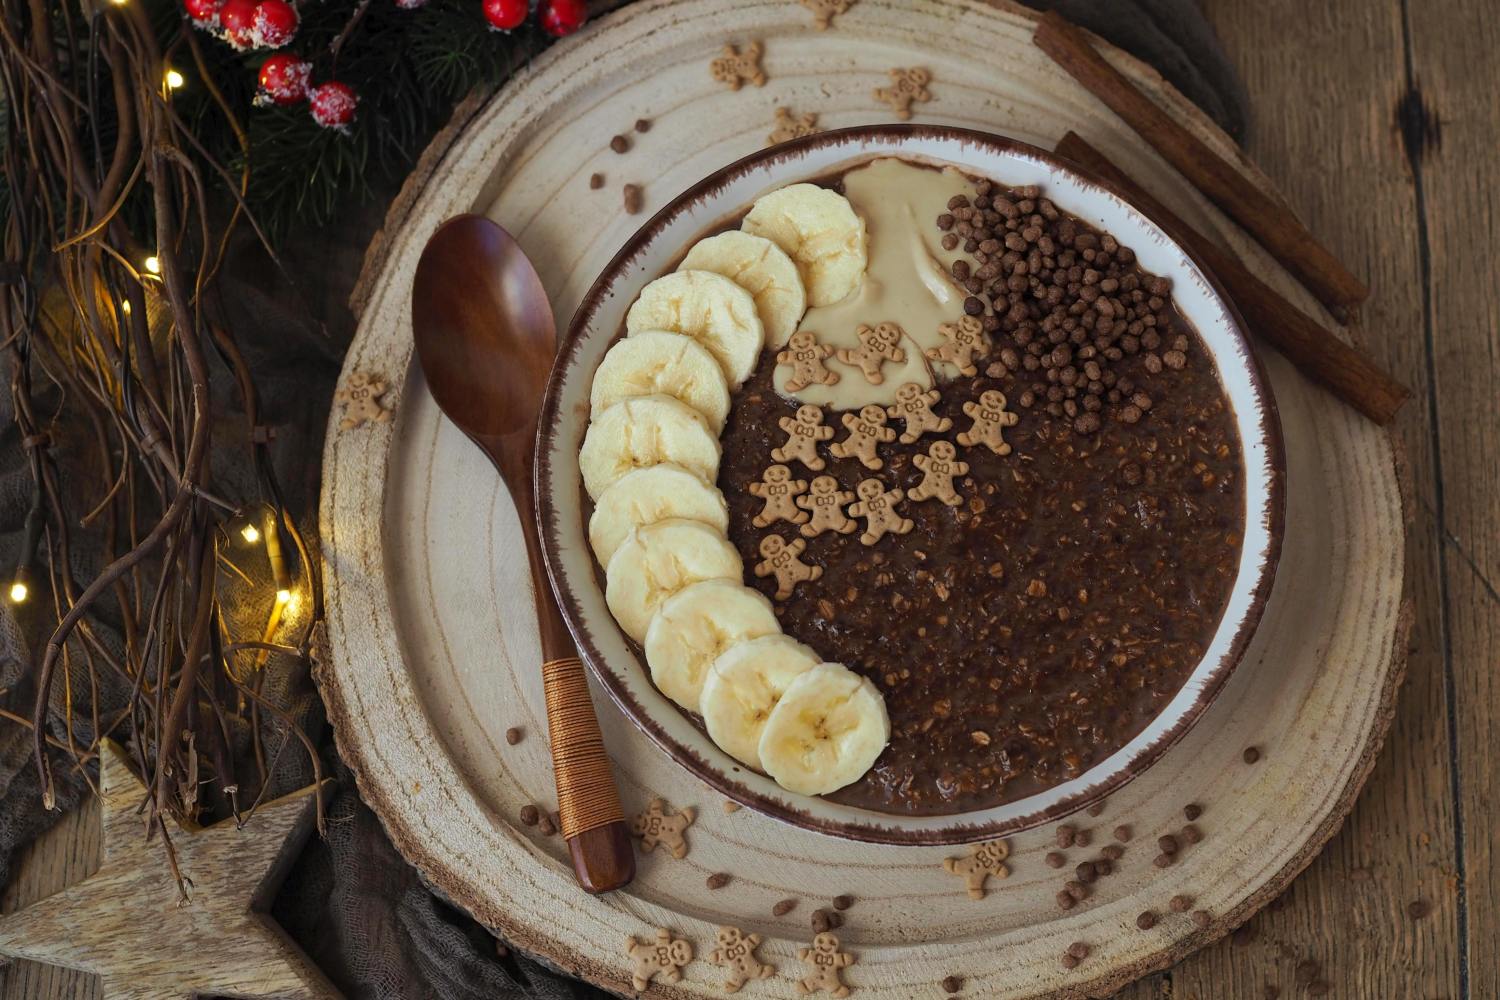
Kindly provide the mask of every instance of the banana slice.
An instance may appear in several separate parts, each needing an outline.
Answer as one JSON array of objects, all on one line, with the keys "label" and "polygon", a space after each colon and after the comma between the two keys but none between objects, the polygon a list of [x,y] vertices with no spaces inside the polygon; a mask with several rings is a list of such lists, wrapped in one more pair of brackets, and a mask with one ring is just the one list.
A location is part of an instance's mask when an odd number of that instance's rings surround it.
[{"label": "banana slice", "polygon": [[699,521],[727,535],[728,525],[727,503],[720,491],[683,467],[673,464],[660,464],[630,471],[603,492],[596,502],[589,524],[590,544],[601,566],[606,566],[615,552],[633,529],[671,518]]},{"label": "banana slice", "polygon": [[873,764],[889,741],[890,726],[883,698],[871,683],[838,663],[823,663],[793,679],[766,721],[758,749],[763,768],[781,786],[796,793],[814,795],[830,793],[859,779]]},{"label": "banana slice", "polygon": [[626,329],[631,337],[646,331],[671,331],[696,339],[714,355],[731,387],[737,388],[751,375],[764,344],[764,328],[751,293],[724,276],[707,271],[681,270],[654,280],[645,287],[626,315]]},{"label": "banana slice", "polygon": [[716,434],[721,432],[730,408],[730,395],[727,382],[717,361],[709,351],[690,337],[663,331],[643,331],[615,343],[606,354],[595,374],[591,390],[591,412],[597,413],[624,399],[652,395],[670,396],[697,410]]},{"label": "banana slice", "polygon": [[792,681],[819,665],[820,657],[804,644],[783,634],[768,634],[730,647],[715,660],[702,685],[700,709],[708,734],[721,749],[752,768],[763,769],[759,747],[766,721]]},{"label": "banana slice", "polygon": [[622,400],[594,414],[579,454],[579,465],[586,491],[595,501],[613,484],[634,469],[665,463],[674,463],[697,475],[707,484],[716,481],[721,448],[718,438],[698,412],[675,398],[663,395],[652,395]]},{"label": "banana slice", "polygon": [[800,183],[781,188],[758,199],[742,222],[742,231],[767,238],[778,245],[798,266],[805,287],[808,306],[823,306],[842,300],[859,286],[867,267],[867,235],[865,222],[841,194],[812,184]]},{"label": "banana slice", "polygon": [[807,305],[805,288],[796,265],[781,248],[766,238],[737,230],[730,230],[700,241],[692,247],[680,265],[678,270],[702,270],[716,273],[730,279],[751,293],[764,326],[767,343],[778,346],[785,344],[800,322]]},{"label": "banana slice", "polygon": [[775,637],[781,631],[770,602],[759,592],[745,587],[738,580],[714,579],[690,585],[666,600],[650,623],[643,646],[654,683],[665,694],[690,712],[700,712],[700,697],[708,670],[725,650],[756,637]]},{"label": "banana slice", "polygon": [[634,529],[610,559],[606,569],[606,603],[623,630],[635,641],[642,642],[653,617],[667,599],[695,583],[712,579],[743,580],[743,567],[738,553],[720,532],[699,522],[681,519],[669,519]]}]

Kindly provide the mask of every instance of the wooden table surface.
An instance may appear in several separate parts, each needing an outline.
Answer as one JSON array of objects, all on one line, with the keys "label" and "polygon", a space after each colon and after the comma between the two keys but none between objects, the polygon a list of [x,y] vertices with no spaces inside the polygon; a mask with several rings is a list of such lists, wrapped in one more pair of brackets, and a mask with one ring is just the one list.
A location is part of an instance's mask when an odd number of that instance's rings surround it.
[{"label": "wooden table surface", "polygon": [[[1131,1000],[1251,1000],[1308,995],[1297,983],[1298,963],[1318,962],[1330,996],[1374,1000],[1452,1000],[1500,997],[1500,882],[1494,834],[1500,815],[1500,483],[1500,170],[1494,155],[1500,128],[1500,26],[1485,0],[1324,0],[1204,0],[1204,6],[1249,89],[1253,123],[1245,146],[1315,233],[1373,287],[1360,324],[1366,347],[1416,391],[1395,426],[1412,471],[1415,500],[1407,572],[1417,612],[1407,678],[1389,739],[1370,782],[1342,831],[1284,897],[1234,936],[1119,994]],[[98,865],[97,807],[89,806],[21,854],[0,904],[6,912],[75,881]],[[0,970],[0,1000],[99,997],[93,978],[21,962]],[[1429,911],[1413,917],[1413,902]]]}]

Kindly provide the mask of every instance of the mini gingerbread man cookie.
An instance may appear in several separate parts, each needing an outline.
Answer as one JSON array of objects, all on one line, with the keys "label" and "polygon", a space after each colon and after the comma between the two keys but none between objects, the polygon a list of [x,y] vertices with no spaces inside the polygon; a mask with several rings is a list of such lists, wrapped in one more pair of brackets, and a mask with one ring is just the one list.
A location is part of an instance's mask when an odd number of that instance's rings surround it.
[{"label": "mini gingerbread man cookie", "polygon": [[725,45],[721,56],[713,60],[710,67],[712,78],[727,85],[735,92],[746,82],[758,87],[763,86],[767,79],[759,63],[765,49],[760,41],[753,41],[738,49],[732,44]]},{"label": "mini gingerbread man cookie", "polygon": [[955,365],[963,375],[972,376],[977,374],[977,366],[973,363],[976,357],[984,357],[989,354],[990,346],[984,334],[981,321],[976,317],[966,315],[955,323],[944,323],[939,326],[938,331],[944,338],[944,343],[939,347],[928,349],[925,353],[929,359]]},{"label": "mini gingerbread man cookie", "polygon": [[681,969],[692,961],[693,953],[691,944],[687,940],[674,938],[668,929],[658,928],[654,939],[642,941],[633,936],[627,936],[626,951],[633,963],[632,978],[633,989],[643,991],[652,979],[659,975],[666,983],[676,983],[682,979]]},{"label": "mini gingerbread man cookie", "polygon": [[886,412],[880,405],[865,405],[857,414],[849,413],[843,414],[842,421],[849,433],[845,440],[830,444],[829,451],[834,457],[843,459],[856,458],[868,469],[877,470],[883,467],[884,461],[876,455],[879,443],[888,443],[896,439],[896,431],[885,426],[887,418]]},{"label": "mini gingerbread man cookie", "polygon": [[1019,420],[1018,415],[1005,409],[1007,402],[1005,395],[998,390],[991,389],[983,392],[978,402],[970,401],[963,404],[963,412],[973,420],[973,425],[968,431],[957,434],[957,442],[967,448],[982,443],[999,455],[1009,455],[1013,448],[1003,440],[1003,428],[1014,426]]},{"label": "mini gingerbread man cookie", "polygon": [[883,384],[884,378],[881,369],[888,362],[900,364],[906,360],[905,352],[898,345],[903,334],[901,327],[891,321],[872,326],[862,324],[857,327],[856,334],[861,345],[854,349],[838,349],[837,356],[839,361],[859,368],[868,382],[874,385]]},{"label": "mini gingerbread man cookie", "polygon": [[769,144],[776,144],[816,133],[820,131],[817,127],[818,115],[810,112],[797,115],[788,108],[778,106],[775,112],[775,127],[767,138]]},{"label": "mini gingerbread man cookie", "polygon": [[806,480],[792,479],[790,470],[786,465],[776,464],[767,468],[761,481],[750,483],[747,488],[751,494],[763,499],[764,506],[761,512],[752,518],[752,523],[759,528],[763,528],[782,519],[798,526],[810,519],[807,513],[796,506],[795,499],[807,490],[808,484]]},{"label": "mini gingerbread man cookie", "polygon": [[874,90],[875,99],[888,104],[898,119],[905,120],[911,117],[911,103],[925,103],[931,100],[931,96],[926,87],[931,78],[929,71],[925,67],[894,68],[889,71],[891,86]]},{"label": "mini gingerbread man cookie", "polygon": [[848,512],[853,517],[863,517],[866,521],[866,528],[860,537],[861,543],[867,546],[873,545],[887,533],[896,534],[907,534],[913,529],[913,521],[899,515],[895,509],[895,504],[901,501],[905,494],[901,488],[885,491],[881,482],[873,477],[860,482],[856,487],[860,500],[849,507]]},{"label": "mini gingerbread man cookie", "polygon": [[841,952],[839,940],[830,933],[822,933],[815,936],[810,948],[799,949],[798,957],[808,969],[808,973],[797,982],[798,992],[802,994],[825,992],[837,998],[848,997],[852,990],[842,982],[842,970],[855,961],[855,955]]},{"label": "mini gingerbread man cookie", "polygon": [[340,419],[339,429],[346,430],[360,426],[370,421],[385,422],[391,417],[388,410],[381,402],[381,398],[387,390],[387,383],[382,377],[362,372],[356,372],[350,375],[346,385],[335,393],[335,399],[344,404],[344,416]]},{"label": "mini gingerbread man cookie", "polygon": [[839,374],[828,369],[824,361],[835,353],[832,347],[819,343],[812,331],[799,331],[790,336],[787,347],[777,354],[776,359],[779,364],[790,365],[793,369],[792,375],[783,386],[787,392],[794,393],[814,384],[833,385],[840,380]]},{"label": "mini gingerbread man cookie", "polygon": [[753,980],[770,978],[776,971],[776,966],[761,962],[753,953],[762,941],[761,935],[752,933],[746,936],[738,927],[720,926],[717,933],[718,946],[711,953],[710,960],[713,964],[730,969],[723,987],[727,993],[737,993],[745,983]]},{"label": "mini gingerbread man cookie", "polygon": [[831,438],[834,434],[834,429],[823,424],[824,415],[821,408],[810,404],[804,404],[798,408],[794,418],[784,417],[779,419],[779,427],[790,436],[785,445],[772,451],[773,461],[780,462],[799,461],[808,468],[815,471],[825,469],[826,461],[817,454],[817,443]]},{"label": "mini gingerbread man cookie", "polygon": [[930,409],[939,401],[940,395],[937,389],[924,390],[919,383],[910,382],[902,385],[896,392],[897,402],[886,409],[889,417],[904,419],[905,429],[898,440],[905,444],[915,443],[925,432],[943,433],[952,427],[952,420],[946,416],[940,417]]},{"label": "mini gingerbread man cookie", "polygon": [[945,440],[937,440],[931,444],[927,455],[915,455],[912,459],[914,465],[924,473],[922,481],[907,494],[911,500],[916,502],[935,497],[948,506],[959,506],[963,499],[957,492],[953,481],[955,477],[965,475],[969,470],[969,464],[956,459],[956,450],[953,444]]},{"label": "mini gingerbread man cookie", "polygon": [[789,544],[779,535],[773,534],[765,537],[760,543],[759,552],[765,558],[753,568],[754,574],[760,579],[774,574],[777,582],[776,600],[786,600],[791,596],[797,584],[804,581],[815,581],[823,575],[823,567],[804,563],[799,558],[806,548],[806,540],[795,537]]},{"label": "mini gingerbread man cookie", "polygon": [[655,797],[651,802],[647,810],[637,815],[632,821],[632,833],[639,838],[642,852],[649,853],[659,845],[665,847],[674,859],[682,859],[688,852],[688,845],[685,838],[685,831],[693,822],[695,814],[691,807],[684,808],[675,813],[667,812],[664,800]]},{"label": "mini gingerbread man cookie", "polygon": [[984,898],[986,881],[992,875],[998,878],[1007,878],[1010,872],[1005,862],[1009,854],[1008,843],[1003,840],[994,840],[974,845],[970,856],[961,858],[946,858],[943,863],[946,871],[964,877],[969,897],[976,900]]},{"label": "mini gingerbread man cookie", "polygon": [[857,0],[800,0],[801,4],[813,14],[816,30],[827,30],[835,16],[846,12]]},{"label": "mini gingerbread man cookie", "polygon": [[833,531],[843,535],[856,530],[857,524],[845,514],[844,506],[854,499],[854,493],[839,490],[837,481],[831,476],[823,475],[812,480],[809,494],[795,498],[797,505],[811,514],[810,520],[799,528],[801,533],[806,538],[816,537],[824,531]]}]

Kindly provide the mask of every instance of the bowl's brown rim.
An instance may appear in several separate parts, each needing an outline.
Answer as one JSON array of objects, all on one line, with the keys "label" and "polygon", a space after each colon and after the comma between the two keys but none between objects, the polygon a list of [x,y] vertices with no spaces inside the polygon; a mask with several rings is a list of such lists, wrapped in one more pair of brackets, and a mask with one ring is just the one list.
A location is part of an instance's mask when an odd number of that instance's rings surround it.
[{"label": "bowl's brown rim", "polygon": [[[1194,251],[1171,238],[1166,229],[1113,184],[1059,155],[1014,138],[957,126],[884,124],[824,131],[756,151],[710,174],[667,203],[626,241],[591,285],[568,326],[549,377],[539,418],[535,478],[535,505],[549,581],[583,660],[626,716],[673,760],[716,790],[746,806],[794,826],[845,839],[891,845],[930,846],[961,844],[1017,833],[1072,814],[1111,795],[1151,767],[1197,723],[1243,659],[1263,615],[1273,586],[1284,537],[1286,464],[1279,413],[1269,380],[1247,334],[1245,322],[1221,282]],[[558,429],[563,376],[575,364],[582,336],[628,263],[685,207],[714,195],[734,180],[769,161],[794,158],[805,151],[854,139],[897,144],[911,138],[952,140],[1033,157],[1120,202],[1156,226],[1162,241],[1192,262],[1215,295],[1243,357],[1267,450],[1267,502],[1263,513],[1269,540],[1250,602],[1224,655],[1204,679],[1196,700],[1175,723],[1108,776],[1043,808],[1009,819],[975,823],[956,813],[952,824],[940,828],[910,829],[882,825],[875,821],[842,821],[825,818],[754,792],[674,738],[627,690],[620,677],[607,667],[575,595],[562,584],[559,507],[554,497],[551,452]]]}]

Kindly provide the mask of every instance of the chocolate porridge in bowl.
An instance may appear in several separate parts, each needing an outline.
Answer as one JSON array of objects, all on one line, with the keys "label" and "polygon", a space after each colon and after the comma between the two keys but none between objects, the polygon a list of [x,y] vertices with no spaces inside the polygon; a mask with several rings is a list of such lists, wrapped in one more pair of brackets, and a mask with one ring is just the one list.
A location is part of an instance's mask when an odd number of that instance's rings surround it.
[{"label": "chocolate porridge in bowl", "polygon": [[690,241],[638,295],[592,378],[589,427],[579,449],[583,502],[599,589],[656,689],[723,752],[791,792],[886,816],[934,817],[990,811],[1079,779],[1135,740],[1174,702],[1211,650],[1240,575],[1248,509],[1241,428],[1210,349],[1175,305],[1171,280],[1144,270],[1129,244],[1071,214],[1041,187],[897,156],[878,156],[769,191],[730,220]]}]

